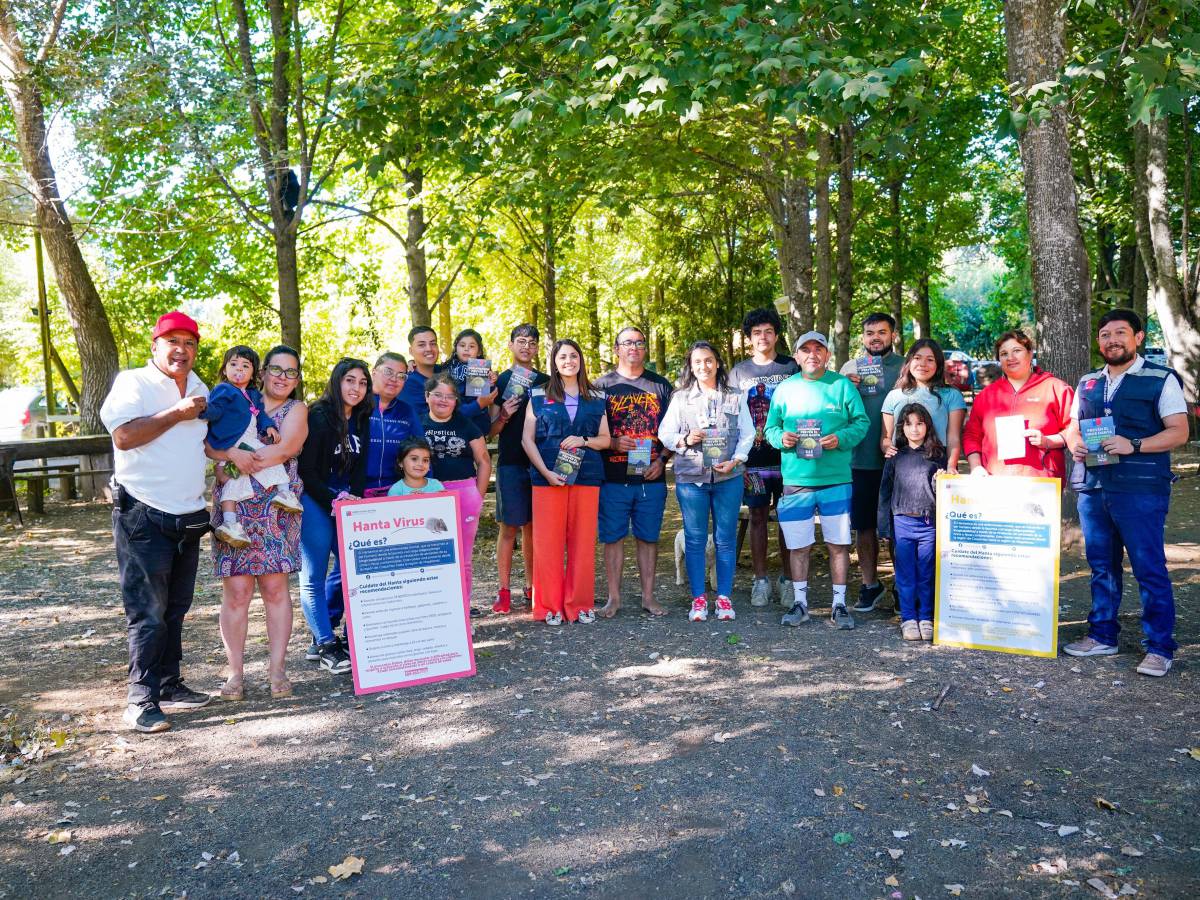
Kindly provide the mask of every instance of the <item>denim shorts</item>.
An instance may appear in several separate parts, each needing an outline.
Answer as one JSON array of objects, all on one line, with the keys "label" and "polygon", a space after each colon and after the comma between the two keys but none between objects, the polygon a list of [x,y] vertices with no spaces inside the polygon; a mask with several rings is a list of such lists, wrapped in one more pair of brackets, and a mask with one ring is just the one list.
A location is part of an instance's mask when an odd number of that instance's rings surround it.
[{"label": "denim shorts", "polygon": [[532,522],[532,507],[531,478],[528,466],[518,465],[504,465],[497,468],[495,483],[496,487],[496,518],[498,522],[513,527],[522,527]]},{"label": "denim shorts", "polygon": [[665,481],[627,484],[606,481],[601,487],[600,493],[598,523],[598,536],[601,543],[614,543],[622,540],[632,531],[635,539],[648,543],[658,543],[666,504],[667,489]]}]

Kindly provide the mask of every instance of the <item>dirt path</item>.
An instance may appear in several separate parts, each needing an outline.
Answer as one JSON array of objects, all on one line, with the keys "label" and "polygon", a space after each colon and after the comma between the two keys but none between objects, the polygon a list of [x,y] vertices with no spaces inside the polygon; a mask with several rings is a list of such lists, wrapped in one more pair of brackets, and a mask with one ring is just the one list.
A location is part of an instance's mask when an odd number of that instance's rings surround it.
[{"label": "dirt path", "polygon": [[[852,632],[833,632],[819,612],[828,577],[814,577],[815,621],[797,630],[780,629],[777,608],[752,610],[745,590],[736,592],[737,622],[689,625],[669,548],[679,521],[672,499],[658,582],[673,611],[664,621],[624,614],[610,623],[550,630],[522,616],[479,620],[477,678],[356,699],[346,678],[332,678],[302,660],[303,636],[292,641],[293,700],[272,703],[266,689],[261,606],[253,614],[246,702],[175,715],[173,731],[149,738],[118,730],[125,671],[124,630],[105,508],[57,504],[29,530],[0,536],[0,622],[9,638],[0,665],[5,761],[16,738],[36,760],[0,771],[0,897],[296,896],[437,897],[886,897],[1103,896],[1088,879],[1147,898],[1200,895],[1200,748],[1197,666],[1200,478],[1178,483],[1169,532],[1178,602],[1179,663],[1162,682],[1136,676],[1138,624],[1128,585],[1121,656],[1091,660],[1044,660],[901,643],[892,620],[870,615]],[[217,629],[218,584],[204,576],[185,633],[185,672],[194,687],[216,690],[223,661]],[[1087,579],[1077,556],[1064,559],[1061,641],[1078,637],[1087,609]],[[491,532],[483,531],[475,559],[481,594],[494,588]],[[362,874],[335,882],[328,869],[351,856],[363,859]],[[952,686],[939,710],[930,707],[946,684]]]}]

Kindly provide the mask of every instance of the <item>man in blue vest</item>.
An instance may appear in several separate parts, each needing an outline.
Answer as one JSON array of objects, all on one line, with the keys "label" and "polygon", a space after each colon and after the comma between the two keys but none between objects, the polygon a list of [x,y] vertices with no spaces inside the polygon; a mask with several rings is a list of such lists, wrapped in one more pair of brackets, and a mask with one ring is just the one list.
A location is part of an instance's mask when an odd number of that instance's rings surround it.
[{"label": "man in blue vest", "polygon": [[1136,672],[1160,678],[1170,670],[1176,643],[1173,637],[1175,615],[1173,592],[1166,566],[1164,531],[1172,481],[1170,451],[1186,442],[1188,435],[1186,404],[1179,375],[1171,369],[1146,361],[1137,351],[1145,337],[1140,316],[1128,309],[1113,309],[1103,315],[1098,324],[1098,348],[1107,365],[1084,376],[1077,389],[1071,416],[1087,431],[1089,419],[1101,429],[1116,432],[1099,441],[1105,457],[1090,456],[1082,438],[1074,439],[1071,484],[1078,493],[1078,507],[1091,576],[1092,605],[1087,636],[1063,647],[1070,656],[1114,655],[1118,652],[1118,613],[1122,592],[1123,554],[1127,552],[1141,594],[1145,655]]}]

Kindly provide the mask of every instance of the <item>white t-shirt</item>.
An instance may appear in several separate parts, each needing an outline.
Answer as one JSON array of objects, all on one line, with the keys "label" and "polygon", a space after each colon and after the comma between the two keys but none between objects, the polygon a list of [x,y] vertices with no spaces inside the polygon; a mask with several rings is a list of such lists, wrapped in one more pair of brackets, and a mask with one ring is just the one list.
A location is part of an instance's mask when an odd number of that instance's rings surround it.
[{"label": "white t-shirt", "polygon": [[[177,423],[153,440],[132,450],[114,449],[114,479],[138,500],[153,508],[175,515],[198,511],[205,507],[204,491],[207,459],[203,448],[208,426],[202,418]],[[110,433],[129,421],[153,415],[173,406],[182,399],[176,382],[150,362],[143,368],[123,371],[118,374],[101,408],[101,419]],[[208,397],[208,387],[193,373],[188,374],[186,397]]]},{"label": "white t-shirt", "polygon": [[[1187,405],[1183,390],[1177,378],[1169,375],[1164,380],[1164,385],[1158,400],[1157,411],[1161,420],[1171,415],[1186,414]],[[1140,354],[1135,356],[1135,361],[1123,372],[1115,376],[1110,376],[1107,364],[1101,371],[1107,381],[1105,399],[1111,399],[1116,393],[1126,374],[1139,372],[1144,366],[1145,360]],[[1071,410],[1071,418],[1078,421],[1079,413],[1080,394],[1076,391]]]}]

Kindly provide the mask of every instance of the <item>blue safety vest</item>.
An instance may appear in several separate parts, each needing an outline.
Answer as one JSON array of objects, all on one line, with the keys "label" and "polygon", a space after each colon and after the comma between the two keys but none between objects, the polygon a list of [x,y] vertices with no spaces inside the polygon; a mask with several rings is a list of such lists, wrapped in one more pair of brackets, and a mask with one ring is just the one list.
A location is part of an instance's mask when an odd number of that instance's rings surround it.
[{"label": "blue safety vest", "polygon": [[[562,440],[571,434],[590,439],[598,435],[601,422],[606,414],[606,401],[603,392],[593,391],[590,396],[581,395],[578,409],[573,422],[568,415],[565,403],[548,397],[544,388],[534,388],[530,395],[531,408],[536,419],[535,441],[546,468],[553,470]],[[582,486],[599,486],[604,480],[603,462],[598,451],[586,447],[583,462],[574,484]],[[547,483],[535,467],[530,467],[533,485],[547,486]]]}]

